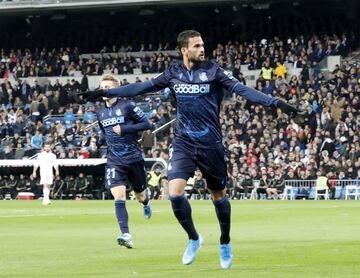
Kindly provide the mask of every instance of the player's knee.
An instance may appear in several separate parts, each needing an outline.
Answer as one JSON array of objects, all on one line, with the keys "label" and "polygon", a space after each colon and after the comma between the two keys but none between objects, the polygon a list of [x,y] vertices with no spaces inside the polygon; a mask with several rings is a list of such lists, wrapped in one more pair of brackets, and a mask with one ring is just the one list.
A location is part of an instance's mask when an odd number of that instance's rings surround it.
[{"label": "player's knee", "polygon": [[170,186],[169,191],[169,192],[170,197],[175,197],[180,196],[184,194],[184,188],[179,186]]},{"label": "player's knee", "polygon": [[223,199],[226,195],[226,189],[219,191],[210,190],[211,195],[213,200],[215,201],[219,201]]},{"label": "player's knee", "polygon": [[184,195],[185,191],[180,189],[172,189],[174,190],[169,190],[169,196],[172,197],[176,197]]},{"label": "player's knee", "polygon": [[125,201],[126,200],[126,196],[122,194],[118,194],[114,195],[113,193],[114,200],[116,200],[114,201],[121,200]]},{"label": "player's knee", "polygon": [[181,179],[177,179],[170,181],[169,186],[169,193],[170,197],[175,197],[180,196],[184,194],[184,190],[186,185],[186,181]]},{"label": "player's knee", "polygon": [[138,202],[143,202],[145,199],[145,195],[146,197],[145,191],[141,191],[143,192],[135,192],[135,196]]},{"label": "player's knee", "polygon": [[126,189],[121,187],[116,187],[111,189],[111,192],[113,196],[115,201],[118,200],[126,200]]}]

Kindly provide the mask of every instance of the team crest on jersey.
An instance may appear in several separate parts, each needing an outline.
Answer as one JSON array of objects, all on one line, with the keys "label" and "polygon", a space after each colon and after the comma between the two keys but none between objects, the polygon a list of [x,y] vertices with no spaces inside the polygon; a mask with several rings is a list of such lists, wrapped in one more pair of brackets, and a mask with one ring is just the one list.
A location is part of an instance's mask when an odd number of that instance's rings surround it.
[{"label": "team crest on jersey", "polygon": [[123,114],[122,113],[120,109],[117,109],[115,113],[118,117],[119,116]]},{"label": "team crest on jersey", "polygon": [[208,79],[208,78],[205,72],[201,72],[199,75],[199,79],[202,81],[207,81]]}]

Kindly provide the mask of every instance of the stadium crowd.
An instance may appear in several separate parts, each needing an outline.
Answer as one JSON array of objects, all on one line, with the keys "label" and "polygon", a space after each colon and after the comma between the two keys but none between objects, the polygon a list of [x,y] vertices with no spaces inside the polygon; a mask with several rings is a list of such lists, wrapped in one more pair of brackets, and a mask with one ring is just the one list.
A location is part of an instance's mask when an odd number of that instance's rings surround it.
[{"label": "stadium crowd", "polygon": [[[329,36],[305,38],[301,36],[283,41],[276,38],[256,42],[219,44],[212,52],[210,57],[244,83],[245,79],[241,72],[241,66],[245,65],[250,69],[262,70],[256,82],[256,90],[282,98],[307,111],[303,123],[289,122],[285,115],[251,103],[242,101],[240,97],[227,96],[220,115],[220,121],[229,163],[229,190],[235,199],[240,193],[251,194],[254,185],[252,180],[260,180],[260,189],[256,193],[265,193],[269,196],[275,196],[284,189],[284,179],[315,179],[320,176],[327,176],[331,179],[359,179],[360,159],[359,128],[360,120],[360,103],[359,94],[360,66],[347,63],[338,66],[326,79],[320,69],[318,62],[327,55],[347,55],[350,47],[345,34],[341,37]],[[57,50],[34,50],[1,52],[0,78],[5,78],[0,87],[0,134],[1,142],[0,159],[19,159],[28,158],[38,153],[45,141],[52,141],[57,158],[103,158],[105,154],[99,143],[99,134],[96,126],[86,127],[96,121],[95,109],[102,103],[85,103],[75,92],[88,90],[87,75],[109,73],[132,73],[133,68],[141,68],[143,72],[161,72],[175,59],[161,52],[138,60],[132,59],[130,52],[123,57],[110,57],[105,54],[98,61],[93,58],[83,60],[77,48]],[[169,101],[168,91],[161,94],[140,99],[141,106],[152,120],[160,126],[175,117],[176,109]],[[142,134],[142,144],[146,157],[169,158],[168,149],[173,137],[173,128],[161,130],[156,136],[147,131]],[[17,77],[38,76],[72,76],[79,71],[83,77],[81,83],[69,78],[66,84],[55,83],[41,86],[36,81],[29,85],[26,80],[12,84],[7,78],[11,74]],[[11,176],[2,177],[0,184],[8,184],[4,180],[14,181],[11,194],[23,186],[24,178],[28,183],[31,178]],[[75,182],[79,177],[66,177],[66,195],[81,194],[77,190],[83,187],[67,184],[67,180]],[[300,76],[287,76],[288,67],[301,68]],[[93,190],[91,184],[85,192]],[[122,84],[128,84],[124,79]]]},{"label": "stadium crowd", "polygon": [[[158,73],[163,71],[171,64],[175,57],[171,57],[165,50],[169,50],[169,44],[160,43],[157,47],[141,44],[137,49],[145,54],[138,58],[131,55],[132,46],[122,46],[118,48],[114,46],[110,48],[104,47],[100,50],[101,57],[96,59],[92,54],[87,60],[82,56],[78,47],[71,48],[49,49],[44,48],[31,51],[30,49],[18,50],[12,49],[6,52],[3,48],[0,52],[0,78],[7,78],[11,73],[18,78],[24,77],[101,75],[105,73],[120,74],[133,74],[135,69],[143,73]],[[230,42],[224,45],[218,44],[212,53],[212,58],[218,61],[220,65],[227,69],[235,71],[235,77],[239,74],[241,65],[248,65],[248,69],[261,69],[269,56],[269,66],[273,68],[277,66],[277,62],[282,63],[290,63],[296,68],[302,68],[306,66],[315,67],[320,60],[329,55],[339,55],[346,57],[351,47],[354,47],[353,37],[350,41],[344,33],[341,37],[334,35],[314,36],[307,38],[300,36],[283,40],[275,37],[270,40],[264,39],[260,41]],[[145,51],[157,51],[157,53],[149,54]]]}]

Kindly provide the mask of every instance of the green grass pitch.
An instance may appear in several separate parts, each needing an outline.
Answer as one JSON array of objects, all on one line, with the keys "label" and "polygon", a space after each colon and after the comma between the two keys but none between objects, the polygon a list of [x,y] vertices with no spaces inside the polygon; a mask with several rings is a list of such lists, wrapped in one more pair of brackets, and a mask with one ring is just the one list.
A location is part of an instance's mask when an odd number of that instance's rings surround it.
[{"label": "green grass pitch", "polygon": [[360,277],[360,201],[232,201],[232,240],[234,252],[234,262],[232,270],[224,270],[220,269],[218,245],[219,229],[213,206],[210,201],[192,201],[192,205],[194,220],[197,228],[203,236],[204,244],[198,253],[196,261],[191,266],[183,266],[180,261],[187,239],[183,231],[174,218],[169,201],[152,201],[154,213],[152,219],[148,221],[143,218],[141,205],[134,201],[127,202],[130,220],[130,231],[133,236],[135,248],[131,250],[117,246],[115,239],[118,235],[118,228],[114,214],[114,206],[112,201],[54,201],[52,205],[43,207],[39,201],[0,201],[0,277],[192,277],[328,277]]}]

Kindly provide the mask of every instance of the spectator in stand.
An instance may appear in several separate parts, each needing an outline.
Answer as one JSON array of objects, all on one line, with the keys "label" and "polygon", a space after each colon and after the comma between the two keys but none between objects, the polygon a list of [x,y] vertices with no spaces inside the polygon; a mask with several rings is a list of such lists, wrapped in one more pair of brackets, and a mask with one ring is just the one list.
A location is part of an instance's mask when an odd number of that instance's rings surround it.
[{"label": "spectator in stand", "polygon": [[81,195],[81,198],[83,198],[87,192],[89,188],[88,187],[88,182],[84,174],[85,173],[80,172],[78,176],[75,180],[75,190],[74,190],[73,194],[77,195]]},{"label": "spectator in stand", "polygon": [[62,199],[63,195],[66,194],[67,194],[67,190],[65,181],[59,175],[55,178],[54,182],[54,186],[52,191],[51,192],[51,198],[54,199]]},{"label": "spectator in stand", "polygon": [[287,70],[285,66],[279,61],[278,62],[277,60],[276,65],[274,72],[274,76],[278,78],[278,77],[282,77],[280,78],[284,79],[286,78]]},{"label": "spectator in stand", "polygon": [[272,85],[270,84],[270,80],[266,80],[265,82],[265,86],[262,88],[262,92],[265,94],[272,95],[274,90]]},{"label": "spectator in stand", "polygon": [[90,124],[95,122],[97,118],[95,113],[94,112],[94,107],[91,105],[90,104],[87,108],[87,110],[83,117],[83,120],[85,124]]},{"label": "spectator in stand", "polygon": [[40,133],[38,129],[35,133],[36,134],[31,137],[31,146],[33,149],[40,150],[44,142],[43,137]]},{"label": "spectator in stand", "polygon": [[7,180],[5,176],[1,175],[0,176],[0,199],[4,199],[6,194],[7,194],[6,189],[7,191]]},{"label": "spectator in stand", "polygon": [[154,171],[149,171],[147,172],[147,176],[146,178],[148,187],[151,193],[150,199],[158,199],[158,198],[161,193],[160,181],[162,176],[160,167],[156,167]]},{"label": "spectator in stand", "polygon": [[[244,174],[239,173],[237,176],[237,178],[234,183],[234,187],[232,197],[232,199],[236,199],[240,200],[241,198],[241,194],[243,194],[245,195],[245,191],[244,184],[245,186],[244,180],[245,182],[245,178]],[[243,197],[245,198],[245,196]]]},{"label": "spectator in stand", "polygon": [[27,188],[26,184],[26,180],[24,175],[22,174],[20,174],[19,179],[17,183],[15,188],[17,192],[17,194],[20,192],[24,192],[29,190],[31,188]]},{"label": "spectator in stand", "polygon": [[270,65],[270,62],[269,61],[265,61],[264,65],[261,69],[261,72],[260,73],[264,79],[265,80],[271,80],[273,78],[274,72],[273,74],[273,69]]},{"label": "spectator in stand", "polygon": [[155,142],[154,138],[155,138],[154,134],[152,134],[151,130],[148,130],[142,133],[141,142],[142,147],[145,154],[147,156],[153,147]]},{"label": "spectator in stand", "polygon": [[94,137],[95,141],[91,141],[89,148],[89,158],[100,158],[102,157],[101,152],[98,148],[98,146],[96,144],[96,140]]},{"label": "spectator in stand", "polygon": [[207,191],[206,186],[207,188],[206,181],[203,177],[201,172],[198,169],[195,173],[195,179],[194,184],[192,188],[188,197],[190,200],[193,194],[197,194],[198,196],[201,200],[205,200],[206,198]]},{"label": "spectator in stand", "polygon": [[3,195],[10,194],[12,199],[15,199],[17,195],[16,187],[17,187],[18,182],[18,178],[12,174],[11,175],[10,173],[9,178],[6,183],[5,186],[3,193]]},{"label": "spectator in stand", "polygon": [[72,176],[66,176],[65,179],[65,184],[69,194],[70,194],[70,196],[74,198],[77,190],[75,183],[75,181],[74,176],[70,175]]},{"label": "spectator in stand", "polygon": [[278,190],[279,184],[278,186],[279,181],[278,178],[275,177],[275,173],[274,172],[270,172],[268,186],[268,188],[266,188],[266,193],[269,199],[273,198],[274,200],[279,199]]}]

